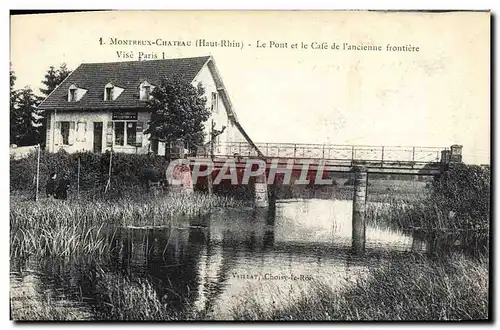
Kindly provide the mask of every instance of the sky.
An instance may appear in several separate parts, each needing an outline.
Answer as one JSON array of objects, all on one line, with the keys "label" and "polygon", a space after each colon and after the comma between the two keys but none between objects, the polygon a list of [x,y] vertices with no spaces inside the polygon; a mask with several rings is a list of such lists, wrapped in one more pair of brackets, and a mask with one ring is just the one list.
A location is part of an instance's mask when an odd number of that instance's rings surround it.
[{"label": "sky", "polygon": [[[226,87],[240,122],[255,142],[273,142],[448,147],[453,144],[462,144],[465,163],[490,163],[490,18],[488,13],[448,13],[442,14],[363,12],[196,12],[156,12],[113,12],[11,16],[11,65],[17,76],[16,89],[29,85],[38,92],[45,72],[50,65],[58,66],[65,61],[71,70],[84,62],[108,62],[121,61],[116,52],[134,53],[130,60],[138,60],[138,52],[155,53],[157,57],[173,58],[212,55]],[[192,46],[145,46],[109,45],[111,37],[123,40],[154,40],[191,41]],[[195,47],[197,39],[238,41],[244,47]],[[382,51],[343,50],[344,43],[351,45],[374,45],[382,47]],[[395,46],[409,45],[420,48],[418,52],[386,51],[388,44]],[[328,49],[311,49],[313,43],[327,44]],[[287,47],[270,47],[273,42]],[[341,49],[332,49],[334,42]]]}]

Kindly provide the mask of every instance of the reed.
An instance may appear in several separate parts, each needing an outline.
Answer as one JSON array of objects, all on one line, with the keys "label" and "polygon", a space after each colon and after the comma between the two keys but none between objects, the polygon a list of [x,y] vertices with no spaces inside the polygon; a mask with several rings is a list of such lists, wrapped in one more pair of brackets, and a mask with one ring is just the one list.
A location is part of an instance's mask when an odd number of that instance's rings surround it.
[{"label": "reed", "polygon": [[323,283],[315,283],[313,289],[300,297],[285,304],[261,305],[255,297],[250,296],[245,298],[244,303],[233,310],[233,318],[237,320],[322,320],[347,321],[351,320],[372,321],[383,321],[472,320],[488,320],[488,259],[484,257],[478,260],[468,259],[462,255],[455,255],[450,259],[436,261],[417,257],[413,262],[392,260],[390,263],[375,270],[365,277],[361,277],[353,283],[348,283],[344,288],[334,289]]},{"label": "reed", "polygon": [[105,255],[108,248],[109,236],[113,234],[107,229],[119,226],[139,226],[152,225],[156,226],[167,225],[177,216],[195,216],[209,212],[216,207],[238,207],[241,203],[230,198],[197,194],[189,195],[175,194],[158,197],[153,197],[146,195],[141,198],[123,198],[115,200],[70,200],[64,201],[47,199],[36,202],[30,200],[18,198],[11,198],[10,217],[10,253],[11,259],[33,257],[44,258],[48,257],[67,258],[76,254],[85,254],[95,256]]}]

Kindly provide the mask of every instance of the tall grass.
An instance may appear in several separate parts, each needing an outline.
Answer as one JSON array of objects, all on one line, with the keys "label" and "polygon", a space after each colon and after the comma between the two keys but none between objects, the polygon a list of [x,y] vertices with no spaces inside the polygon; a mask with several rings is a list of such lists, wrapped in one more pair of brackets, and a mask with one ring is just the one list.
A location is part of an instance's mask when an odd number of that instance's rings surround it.
[{"label": "tall grass", "polygon": [[92,276],[92,282],[86,284],[92,287],[94,293],[90,300],[86,298],[86,303],[82,303],[68,296],[64,291],[58,293],[42,284],[36,275],[28,275],[21,280],[11,278],[11,294],[12,314],[13,320],[28,321],[89,320],[110,320],[115,321],[128,320],[137,321],[160,320],[164,321],[173,320],[184,320],[196,317],[187,312],[175,308],[159,296],[152,282],[146,278],[138,277],[134,278],[115,272],[106,272],[99,270]]},{"label": "tall grass", "polygon": [[383,223],[403,229],[412,229],[421,230],[427,232],[463,231],[482,230],[488,230],[489,226],[489,219],[485,218],[473,218],[469,215],[465,214],[459,214],[447,208],[438,200],[434,200],[430,199],[410,202],[394,200],[390,200],[387,205],[368,204],[367,211],[367,221],[373,223]]},{"label": "tall grass", "polygon": [[175,216],[194,216],[208,212],[214,208],[219,207],[239,206],[241,202],[235,201],[230,198],[195,194],[191,195],[177,194],[155,197],[148,195],[138,199],[123,198],[116,200],[71,200],[65,201],[44,199],[37,202],[15,198],[11,199],[10,218],[10,236],[11,258],[48,257],[68,258],[76,253],[97,256],[103,255],[108,247],[107,239],[112,233],[105,229],[118,226],[138,226],[151,225],[155,226],[168,225]]},{"label": "tall grass", "polygon": [[168,301],[164,301],[158,294],[153,285],[149,280],[142,278],[131,279],[130,277],[115,273],[109,273],[101,272],[96,279],[96,293],[94,306],[95,316],[95,320],[111,320],[115,321],[120,320],[142,321],[155,320],[185,320],[190,317],[188,313],[177,309],[169,305]]},{"label": "tall grass", "polygon": [[476,320],[488,318],[488,259],[472,260],[456,254],[451,260],[435,261],[422,258],[409,262],[405,260],[401,262],[393,261],[387,265],[375,270],[366,277],[361,278],[343,288],[335,290],[323,283],[316,283],[311,291],[285,305],[261,305],[256,297],[248,296],[244,303],[233,310],[233,317],[237,320],[387,320]]}]

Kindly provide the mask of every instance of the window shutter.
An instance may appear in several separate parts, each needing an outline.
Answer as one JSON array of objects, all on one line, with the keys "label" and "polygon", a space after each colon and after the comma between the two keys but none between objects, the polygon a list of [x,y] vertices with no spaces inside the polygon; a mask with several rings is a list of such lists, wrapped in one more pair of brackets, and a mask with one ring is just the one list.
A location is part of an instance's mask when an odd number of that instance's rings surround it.
[{"label": "window shutter", "polygon": [[137,122],[136,131],[136,146],[138,147],[142,147],[143,141],[143,131],[144,123],[142,122]]},{"label": "window shutter", "polygon": [[54,140],[55,145],[60,145],[61,143],[62,136],[61,133],[61,122],[59,121],[55,123],[55,132],[54,137],[55,135],[55,142]]},{"label": "window shutter", "polygon": [[70,127],[68,141],[69,145],[73,145],[75,142],[75,134],[76,136],[75,127],[75,122],[71,121],[73,122],[70,122]]},{"label": "window shutter", "polygon": [[81,121],[77,123],[76,128],[76,140],[79,142],[85,142],[86,140],[87,127],[87,123],[85,122],[81,122]]},{"label": "window shutter", "polygon": [[107,124],[107,128],[106,145],[108,147],[112,147],[113,143],[113,123],[112,121],[108,121]]}]

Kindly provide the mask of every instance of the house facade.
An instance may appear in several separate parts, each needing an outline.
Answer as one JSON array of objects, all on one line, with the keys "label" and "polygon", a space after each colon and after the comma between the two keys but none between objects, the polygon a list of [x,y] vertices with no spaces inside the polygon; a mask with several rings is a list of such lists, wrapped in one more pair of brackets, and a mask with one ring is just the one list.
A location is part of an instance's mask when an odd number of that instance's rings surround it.
[{"label": "house facade", "polygon": [[161,80],[173,75],[181,77],[196,87],[200,82],[205,89],[206,105],[211,111],[211,116],[205,124],[205,143],[209,142],[211,128],[224,132],[216,138],[216,142],[226,143],[235,142],[251,142],[239,123],[212,56],[158,60],[103,63],[83,63],[65,79],[38,107],[45,111],[47,120],[46,149],[51,152],[56,152],[62,149],[70,153],[82,151],[101,153],[107,150],[126,153],[146,153],[151,152],[162,155],[166,152],[164,142],[151,143],[149,135],[144,133],[150,120],[150,111],[146,105],[151,96],[152,91],[160,84]]}]

